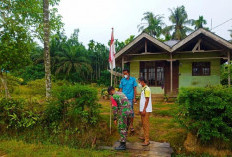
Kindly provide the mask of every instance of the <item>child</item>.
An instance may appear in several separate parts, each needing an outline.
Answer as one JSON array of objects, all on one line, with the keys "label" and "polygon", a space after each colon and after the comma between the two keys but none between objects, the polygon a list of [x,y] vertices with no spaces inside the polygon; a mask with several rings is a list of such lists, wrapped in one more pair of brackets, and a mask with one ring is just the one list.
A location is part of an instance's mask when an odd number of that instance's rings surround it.
[{"label": "child", "polygon": [[108,90],[109,95],[112,95],[111,99],[113,112],[114,118],[114,120],[115,126],[118,122],[118,130],[121,138],[120,139],[120,146],[115,148],[117,150],[126,150],[126,141],[128,130],[133,112],[131,105],[129,101],[125,95],[121,92],[115,92],[115,90],[113,87],[109,87]]},{"label": "child", "polygon": [[144,137],[140,137],[140,139],[144,140],[144,144],[143,142],[142,146],[148,146],[150,144],[149,139],[149,118],[150,114],[152,111],[152,106],[151,95],[151,91],[149,87],[147,86],[146,81],[145,79],[141,77],[141,78],[138,79],[139,83],[139,87],[140,85],[142,88],[140,102],[140,112],[142,124],[144,132]]}]

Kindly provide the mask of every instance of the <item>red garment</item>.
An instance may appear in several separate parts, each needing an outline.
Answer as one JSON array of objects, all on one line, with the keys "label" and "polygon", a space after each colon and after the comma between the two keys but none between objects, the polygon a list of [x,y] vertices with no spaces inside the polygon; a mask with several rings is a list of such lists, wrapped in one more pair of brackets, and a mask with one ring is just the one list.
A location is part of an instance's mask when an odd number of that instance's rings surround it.
[{"label": "red garment", "polygon": [[116,101],[114,100],[112,96],[111,95],[110,101],[111,99],[112,107],[117,107],[118,106]]}]

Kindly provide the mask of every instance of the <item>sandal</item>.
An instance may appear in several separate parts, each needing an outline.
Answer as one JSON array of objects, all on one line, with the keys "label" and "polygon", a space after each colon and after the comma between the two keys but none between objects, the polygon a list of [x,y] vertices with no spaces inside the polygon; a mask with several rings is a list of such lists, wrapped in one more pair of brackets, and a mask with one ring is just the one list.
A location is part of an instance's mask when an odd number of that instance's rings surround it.
[{"label": "sandal", "polygon": [[137,138],[143,141],[146,139],[143,137],[141,137]]},{"label": "sandal", "polygon": [[150,142],[146,143],[143,143],[142,146],[146,146],[150,145]]}]

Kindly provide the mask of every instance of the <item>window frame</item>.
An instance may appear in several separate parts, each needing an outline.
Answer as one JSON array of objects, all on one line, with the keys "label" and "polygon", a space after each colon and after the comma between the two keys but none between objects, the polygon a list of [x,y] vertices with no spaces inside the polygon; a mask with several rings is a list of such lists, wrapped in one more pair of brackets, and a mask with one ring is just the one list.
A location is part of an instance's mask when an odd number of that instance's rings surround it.
[{"label": "window frame", "polygon": [[[147,72],[146,72],[148,84],[151,87],[163,87],[165,83],[165,66],[163,62],[146,61],[145,61],[140,61],[139,71],[139,75],[140,77],[143,76],[143,77],[145,76],[140,74],[142,73],[141,70],[143,69],[147,69]],[[157,70],[158,68],[162,68],[163,70],[163,84],[159,85],[158,86],[158,82],[157,78],[158,76],[157,74]],[[153,68],[154,69],[155,77],[154,82],[156,83],[154,84],[150,84],[149,79],[148,80],[149,76],[150,73],[152,73],[148,71],[148,70]],[[151,62],[151,65],[149,66],[145,64],[147,63],[148,65],[148,62]],[[142,64],[144,64],[143,66],[142,68]]]},{"label": "window frame", "polygon": [[[192,76],[210,76],[211,74],[211,62],[192,62]],[[208,68],[209,69],[209,73],[208,74],[204,74],[203,70],[204,68]],[[194,71],[195,68],[199,68],[199,74],[196,74]],[[205,64],[203,65],[196,65],[198,64]]]}]

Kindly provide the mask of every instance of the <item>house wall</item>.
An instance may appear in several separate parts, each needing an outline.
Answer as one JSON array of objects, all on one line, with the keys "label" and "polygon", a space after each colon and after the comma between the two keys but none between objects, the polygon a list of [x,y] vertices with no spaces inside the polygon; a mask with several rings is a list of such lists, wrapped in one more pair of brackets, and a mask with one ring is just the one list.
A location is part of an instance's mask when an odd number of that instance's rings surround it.
[{"label": "house wall", "polygon": [[[214,52],[210,53],[199,53],[179,54],[175,54],[172,59],[176,59],[179,60],[179,88],[184,87],[203,87],[207,85],[219,85],[220,83],[220,59],[210,59],[206,60],[200,59],[201,60],[197,59],[188,60],[190,59],[182,60],[185,58],[196,58],[215,57],[219,57],[221,53]],[[130,74],[137,79],[139,78],[140,62],[141,60],[146,61],[165,60],[169,59],[169,55],[167,54],[162,54],[158,55],[151,55],[135,56],[130,59]],[[209,76],[192,76],[192,62],[205,62],[203,61],[210,62],[211,62],[211,75]],[[150,87],[152,92],[152,94],[164,94],[164,90],[160,87]],[[141,89],[138,87],[136,92],[140,93]]]},{"label": "house wall", "polygon": [[[180,73],[179,80],[179,88],[184,87],[204,87],[207,85],[219,85],[220,83],[220,59],[212,59],[210,60],[180,60],[179,69],[179,75]],[[211,64],[211,75],[209,76],[192,76],[192,62],[200,62],[198,61],[205,62],[203,61],[210,62]]]},{"label": "house wall", "polygon": [[[131,76],[136,78],[138,84],[138,80],[137,79],[139,78],[140,68],[140,62],[138,61],[132,61],[130,64],[130,74]],[[164,89],[163,89],[160,87],[150,87],[152,94],[164,94]],[[141,93],[141,88],[137,87],[137,93]]]}]

